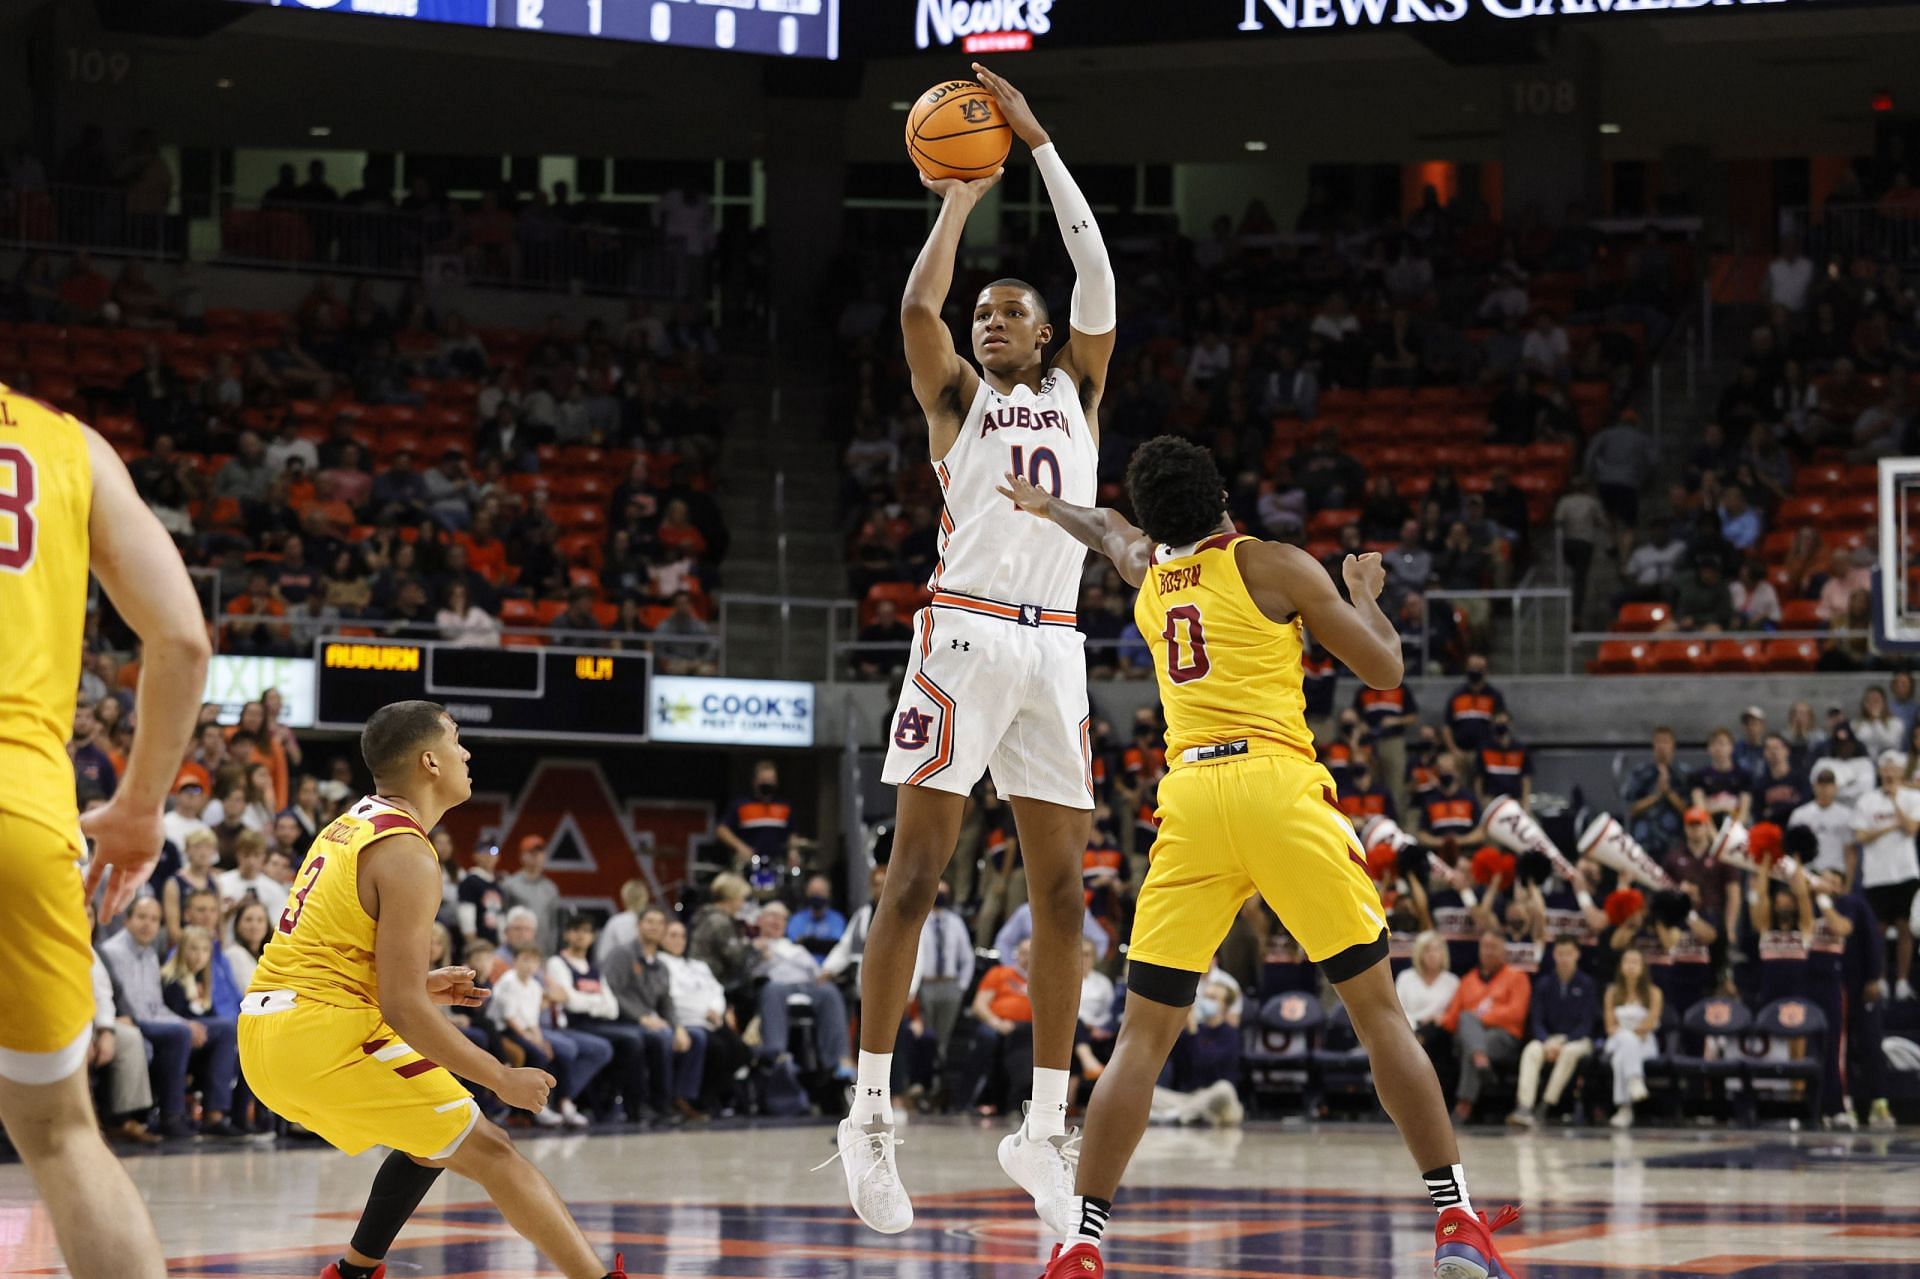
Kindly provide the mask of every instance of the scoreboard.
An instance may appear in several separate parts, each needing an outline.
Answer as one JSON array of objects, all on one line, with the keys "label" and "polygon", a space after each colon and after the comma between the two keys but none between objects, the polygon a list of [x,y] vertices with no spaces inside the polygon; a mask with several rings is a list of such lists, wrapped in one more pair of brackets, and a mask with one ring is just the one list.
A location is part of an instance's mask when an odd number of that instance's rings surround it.
[{"label": "scoreboard", "polygon": [[503,737],[612,743],[648,742],[651,659],[647,653],[559,647],[478,649],[424,641],[323,637],[314,643],[315,728],[358,732],[376,709],[393,702],[420,698],[442,704],[460,726],[462,737]]},{"label": "scoreboard", "polygon": [[775,55],[832,59],[839,58],[839,0],[240,0],[274,7],[366,15],[400,19]]}]

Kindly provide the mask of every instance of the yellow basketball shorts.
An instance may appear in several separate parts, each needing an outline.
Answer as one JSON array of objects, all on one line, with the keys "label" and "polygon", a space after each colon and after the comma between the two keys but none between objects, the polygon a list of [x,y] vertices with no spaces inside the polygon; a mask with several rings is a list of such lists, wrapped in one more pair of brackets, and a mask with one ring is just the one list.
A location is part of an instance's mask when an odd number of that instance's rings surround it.
[{"label": "yellow basketball shorts", "polygon": [[1310,959],[1318,963],[1380,939],[1387,922],[1353,827],[1333,803],[1334,783],[1321,764],[1279,756],[1252,756],[1181,765],[1162,778],[1158,793],[1160,827],[1137,903],[1129,960],[1192,972],[1206,973],[1238,910],[1257,891]]},{"label": "yellow basketball shorts", "polygon": [[79,864],[85,852],[77,825],[64,833],[32,819],[0,810],[0,971],[8,977],[7,1010],[0,1018],[0,1075],[17,1084],[46,1085],[64,1079],[84,1064],[91,1037],[94,1007],[90,926]]},{"label": "yellow basketball shorts", "polygon": [[420,1158],[444,1159],[457,1150],[480,1117],[471,1093],[449,1072],[412,1049],[383,1021],[377,1009],[347,1009],[323,1004],[283,991],[250,991],[243,997],[237,1037],[240,1061],[249,1088],[275,1113],[306,1128],[351,1156],[380,1144]]}]

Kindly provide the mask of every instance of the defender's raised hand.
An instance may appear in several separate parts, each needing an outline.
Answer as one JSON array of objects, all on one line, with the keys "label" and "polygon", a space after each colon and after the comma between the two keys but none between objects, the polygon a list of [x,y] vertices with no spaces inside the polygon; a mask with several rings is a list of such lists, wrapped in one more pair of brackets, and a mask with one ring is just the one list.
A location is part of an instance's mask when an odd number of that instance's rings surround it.
[{"label": "defender's raised hand", "polygon": [[996,486],[996,491],[1013,501],[1022,512],[1045,519],[1051,519],[1053,496],[1032,483],[1026,478],[1014,472],[1006,472],[1006,485]]},{"label": "defender's raised hand", "polygon": [[1014,133],[1032,149],[1046,144],[1051,140],[1021,92],[1003,77],[986,69],[982,64],[974,62],[972,68],[980,84],[993,94]]}]

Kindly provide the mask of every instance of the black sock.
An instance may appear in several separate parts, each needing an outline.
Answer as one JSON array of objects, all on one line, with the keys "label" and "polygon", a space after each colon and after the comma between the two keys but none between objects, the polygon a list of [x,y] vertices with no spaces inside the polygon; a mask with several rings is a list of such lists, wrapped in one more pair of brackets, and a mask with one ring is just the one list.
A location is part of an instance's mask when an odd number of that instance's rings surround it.
[{"label": "black sock", "polygon": [[378,1267],[362,1267],[354,1265],[343,1257],[335,1264],[341,1279],[370,1279]]},{"label": "black sock", "polygon": [[[441,1173],[441,1169],[420,1165],[398,1150],[390,1154],[377,1173],[362,1216],[351,1240],[352,1249],[365,1257],[384,1258],[398,1234]],[[344,1261],[341,1266],[342,1279],[368,1279],[371,1270],[350,1274]]]},{"label": "black sock", "polygon": [[1457,1163],[1423,1172],[1423,1179],[1436,1211],[1443,1213],[1451,1208],[1460,1207],[1471,1214],[1473,1210],[1467,1191],[1463,1165]]}]

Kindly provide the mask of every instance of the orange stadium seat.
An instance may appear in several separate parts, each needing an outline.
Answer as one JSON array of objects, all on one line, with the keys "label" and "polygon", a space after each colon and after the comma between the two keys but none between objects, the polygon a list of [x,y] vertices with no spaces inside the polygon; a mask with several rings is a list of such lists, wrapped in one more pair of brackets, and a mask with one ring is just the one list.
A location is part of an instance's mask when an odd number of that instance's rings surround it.
[{"label": "orange stadium seat", "polygon": [[540,648],[545,646],[546,642],[545,638],[536,634],[509,631],[502,634],[502,646],[509,648]]},{"label": "orange stadium seat", "polygon": [[1778,528],[1791,529],[1802,525],[1817,524],[1823,520],[1829,508],[1828,500],[1821,496],[1808,495],[1790,498],[1780,503],[1775,512],[1774,521]]},{"label": "orange stadium seat", "polygon": [[1343,527],[1359,522],[1361,511],[1357,508],[1328,508],[1315,513],[1309,520],[1307,528],[1308,536],[1337,536]]},{"label": "orange stadium seat", "polygon": [[1629,603],[1622,606],[1615,621],[1615,630],[1630,633],[1654,631],[1671,618],[1671,609],[1663,603]]},{"label": "orange stadium seat", "polygon": [[505,598],[500,603],[500,619],[505,626],[530,626],[538,624],[537,611],[531,601],[519,598]]},{"label": "orange stadium seat", "polygon": [[563,536],[555,541],[555,548],[569,563],[585,567],[597,572],[603,564],[603,545],[601,537],[593,533],[580,533]]},{"label": "orange stadium seat", "polygon": [[1765,655],[1765,646],[1763,641],[1757,639],[1715,640],[1708,647],[1706,668],[1716,672],[1750,672],[1762,669]]},{"label": "orange stadium seat", "polygon": [[1767,642],[1764,660],[1764,669],[1770,672],[1806,672],[1816,669],[1820,652],[1819,642],[1811,639],[1795,640],[1775,640]]},{"label": "orange stadium seat", "polygon": [[1826,622],[1819,614],[1817,601],[1808,599],[1788,599],[1781,603],[1782,620],[1781,625],[1784,630],[1822,630],[1826,628]]},{"label": "orange stadium seat", "polygon": [[558,600],[543,600],[535,603],[535,611],[537,624],[543,627],[550,627],[554,625],[556,619],[566,608],[565,602]]},{"label": "orange stadium seat", "polygon": [[1625,641],[1618,640],[1602,642],[1597,656],[1588,668],[1596,674],[1627,674],[1640,673],[1647,670],[1653,645],[1645,641]]},{"label": "orange stadium seat", "polygon": [[1826,513],[1821,522],[1826,528],[1843,528],[1874,525],[1878,518],[1878,500],[1877,495],[1843,497],[1829,504]]},{"label": "orange stadium seat", "polygon": [[1672,640],[1655,643],[1651,657],[1651,663],[1654,670],[1660,673],[1683,674],[1708,669],[1709,645],[1707,641],[1691,640]]}]

